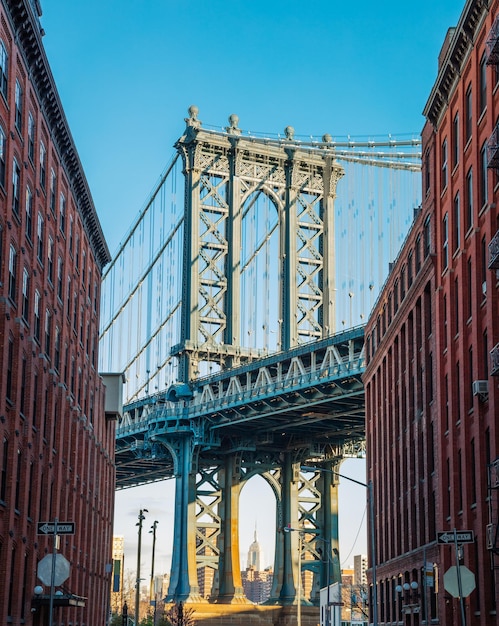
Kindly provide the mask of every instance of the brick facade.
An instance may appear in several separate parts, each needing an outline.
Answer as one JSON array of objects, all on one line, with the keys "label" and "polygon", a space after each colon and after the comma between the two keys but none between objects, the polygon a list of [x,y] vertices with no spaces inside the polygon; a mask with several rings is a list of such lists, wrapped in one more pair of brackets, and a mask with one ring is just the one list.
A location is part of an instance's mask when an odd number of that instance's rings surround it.
[{"label": "brick facade", "polygon": [[42,583],[37,577],[37,563],[54,548],[52,538],[37,534],[37,522],[54,520],[75,522],[76,534],[61,536],[60,552],[70,561],[70,578],[63,584],[64,601],[73,602],[76,596],[86,598],[85,607],[56,607],[59,622],[96,625],[106,623],[110,577],[105,565],[111,562],[114,491],[114,423],[104,417],[104,386],[97,372],[99,303],[101,273],[109,254],[43,48],[38,2],[1,0],[0,7],[0,459],[0,581],[0,623],[46,624],[46,584],[42,597],[34,598],[34,587]]},{"label": "brick facade", "polygon": [[495,377],[490,352],[499,342],[499,284],[496,269],[490,269],[489,245],[499,229],[499,177],[492,165],[489,145],[499,114],[499,70],[491,54],[499,3],[468,0],[455,29],[449,29],[439,59],[438,76],[424,111],[427,121],[422,133],[423,175],[423,203],[366,326],[367,366],[365,376],[369,475],[375,487],[379,623],[452,623],[460,620],[460,605],[444,588],[443,574],[457,561],[453,547],[436,543],[437,531],[472,530],[476,541],[462,546],[462,563],[475,574],[477,588],[465,601],[466,623],[490,626],[497,623],[496,604],[499,599],[499,544],[490,545],[490,528],[497,530],[497,491],[488,481],[499,454],[499,379]]}]

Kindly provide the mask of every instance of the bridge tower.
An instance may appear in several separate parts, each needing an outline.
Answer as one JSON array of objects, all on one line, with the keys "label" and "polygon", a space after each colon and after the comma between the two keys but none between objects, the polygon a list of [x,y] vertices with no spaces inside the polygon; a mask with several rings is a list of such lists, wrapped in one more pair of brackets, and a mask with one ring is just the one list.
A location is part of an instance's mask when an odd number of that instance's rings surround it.
[{"label": "bridge tower", "polygon": [[333,205],[337,183],[344,171],[334,158],[334,151],[328,148],[326,135],[323,149],[309,149],[293,141],[294,129],[287,126],[283,141],[267,141],[244,137],[238,127],[238,118],[233,114],[225,133],[203,130],[196,107],[191,106],[186,121],[186,130],[175,146],[183,159],[185,179],[185,210],[181,341],[174,351],[180,359],[180,380],[187,382],[198,376],[200,361],[216,362],[220,367],[231,367],[261,356],[261,350],[246,348],[241,325],[242,296],[241,281],[248,262],[242,257],[243,223],[249,212],[258,212],[262,197],[275,207],[275,221],[256,235],[260,238],[250,257],[256,257],[263,242],[277,232],[276,256],[272,261],[277,269],[279,290],[277,308],[281,350],[287,350],[300,344],[329,336],[334,332],[335,270]]},{"label": "bridge tower", "polygon": [[[245,306],[242,285],[245,270],[271,238],[275,241],[271,263],[274,268],[278,332],[277,349],[284,352],[308,342],[329,337],[334,333],[335,303],[334,213],[333,208],[337,182],[344,173],[326,142],[317,150],[298,145],[289,126],[283,139],[271,142],[243,136],[236,115],[231,116],[224,132],[203,129],[195,106],[190,107],[185,132],[175,145],[183,161],[185,188],[181,341],[171,349],[179,361],[179,383],[172,386],[166,399],[178,403],[179,416],[184,414],[203,364],[214,364],[219,371],[244,366],[263,356],[261,348],[247,345],[241,313]],[[309,449],[274,450],[273,457],[267,453],[263,464],[257,449],[247,449],[242,438],[222,441],[209,462],[200,452],[202,442],[193,430],[191,425],[163,438],[174,459],[176,482],[175,523],[171,581],[168,594],[169,600],[200,602],[196,568],[212,565],[216,571],[212,599],[219,603],[245,603],[239,559],[238,506],[242,483],[257,472],[264,476],[275,492],[277,505],[275,569],[271,603],[284,605],[297,603],[298,572],[307,568],[313,571],[315,602],[321,585],[339,580],[337,486],[329,473],[305,479],[299,467],[309,456]],[[258,231],[253,249],[245,253],[245,218],[260,211],[262,201],[271,203],[275,216]],[[308,522],[308,533],[283,533],[283,527],[302,528]],[[286,367],[297,367],[298,360]]]}]

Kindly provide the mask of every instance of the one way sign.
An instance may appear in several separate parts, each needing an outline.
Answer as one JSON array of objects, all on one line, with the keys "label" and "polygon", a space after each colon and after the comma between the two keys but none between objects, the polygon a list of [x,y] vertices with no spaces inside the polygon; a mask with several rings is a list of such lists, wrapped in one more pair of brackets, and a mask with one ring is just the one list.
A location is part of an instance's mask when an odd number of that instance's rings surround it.
[{"label": "one way sign", "polygon": [[474,543],[474,534],[473,530],[466,530],[464,531],[449,531],[437,532],[437,544],[450,544],[456,542],[460,544],[465,543]]},{"label": "one way sign", "polygon": [[[71,535],[75,533],[75,522],[57,522],[57,534],[66,535]],[[37,534],[42,535],[47,535],[55,533],[55,522],[38,522],[37,525]]]}]

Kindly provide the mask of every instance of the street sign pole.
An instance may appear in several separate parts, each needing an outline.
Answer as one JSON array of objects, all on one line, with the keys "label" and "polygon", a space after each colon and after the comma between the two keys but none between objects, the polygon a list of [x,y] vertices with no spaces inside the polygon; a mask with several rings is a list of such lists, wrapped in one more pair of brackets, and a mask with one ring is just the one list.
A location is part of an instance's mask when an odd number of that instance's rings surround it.
[{"label": "street sign pole", "polygon": [[464,604],[464,600],[462,592],[462,581],[460,567],[459,548],[456,528],[454,528],[454,541],[456,558],[457,576],[458,590],[460,603],[461,615],[461,620],[462,626],[466,626],[466,617]]},{"label": "street sign pole", "polygon": [[51,583],[50,587],[49,610],[49,626],[53,626],[53,610],[55,579],[55,574],[57,554],[57,532],[58,518],[55,518],[54,522],[53,541],[53,555],[52,560]]}]

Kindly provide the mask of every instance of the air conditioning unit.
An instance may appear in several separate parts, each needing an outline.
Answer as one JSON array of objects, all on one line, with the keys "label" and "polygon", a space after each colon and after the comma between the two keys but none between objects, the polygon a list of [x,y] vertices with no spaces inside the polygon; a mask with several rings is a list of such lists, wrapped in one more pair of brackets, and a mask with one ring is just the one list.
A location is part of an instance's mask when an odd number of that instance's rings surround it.
[{"label": "air conditioning unit", "polygon": [[486,525],[486,549],[491,551],[494,547],[494,534],[493,529],[494,525],[491,523]]},{"label": "air conditioning unit", "polygon": [[472,387],[473,395],[476,396],[488,396],[488,381],[486,380],[476,380],[472,382]]}]

